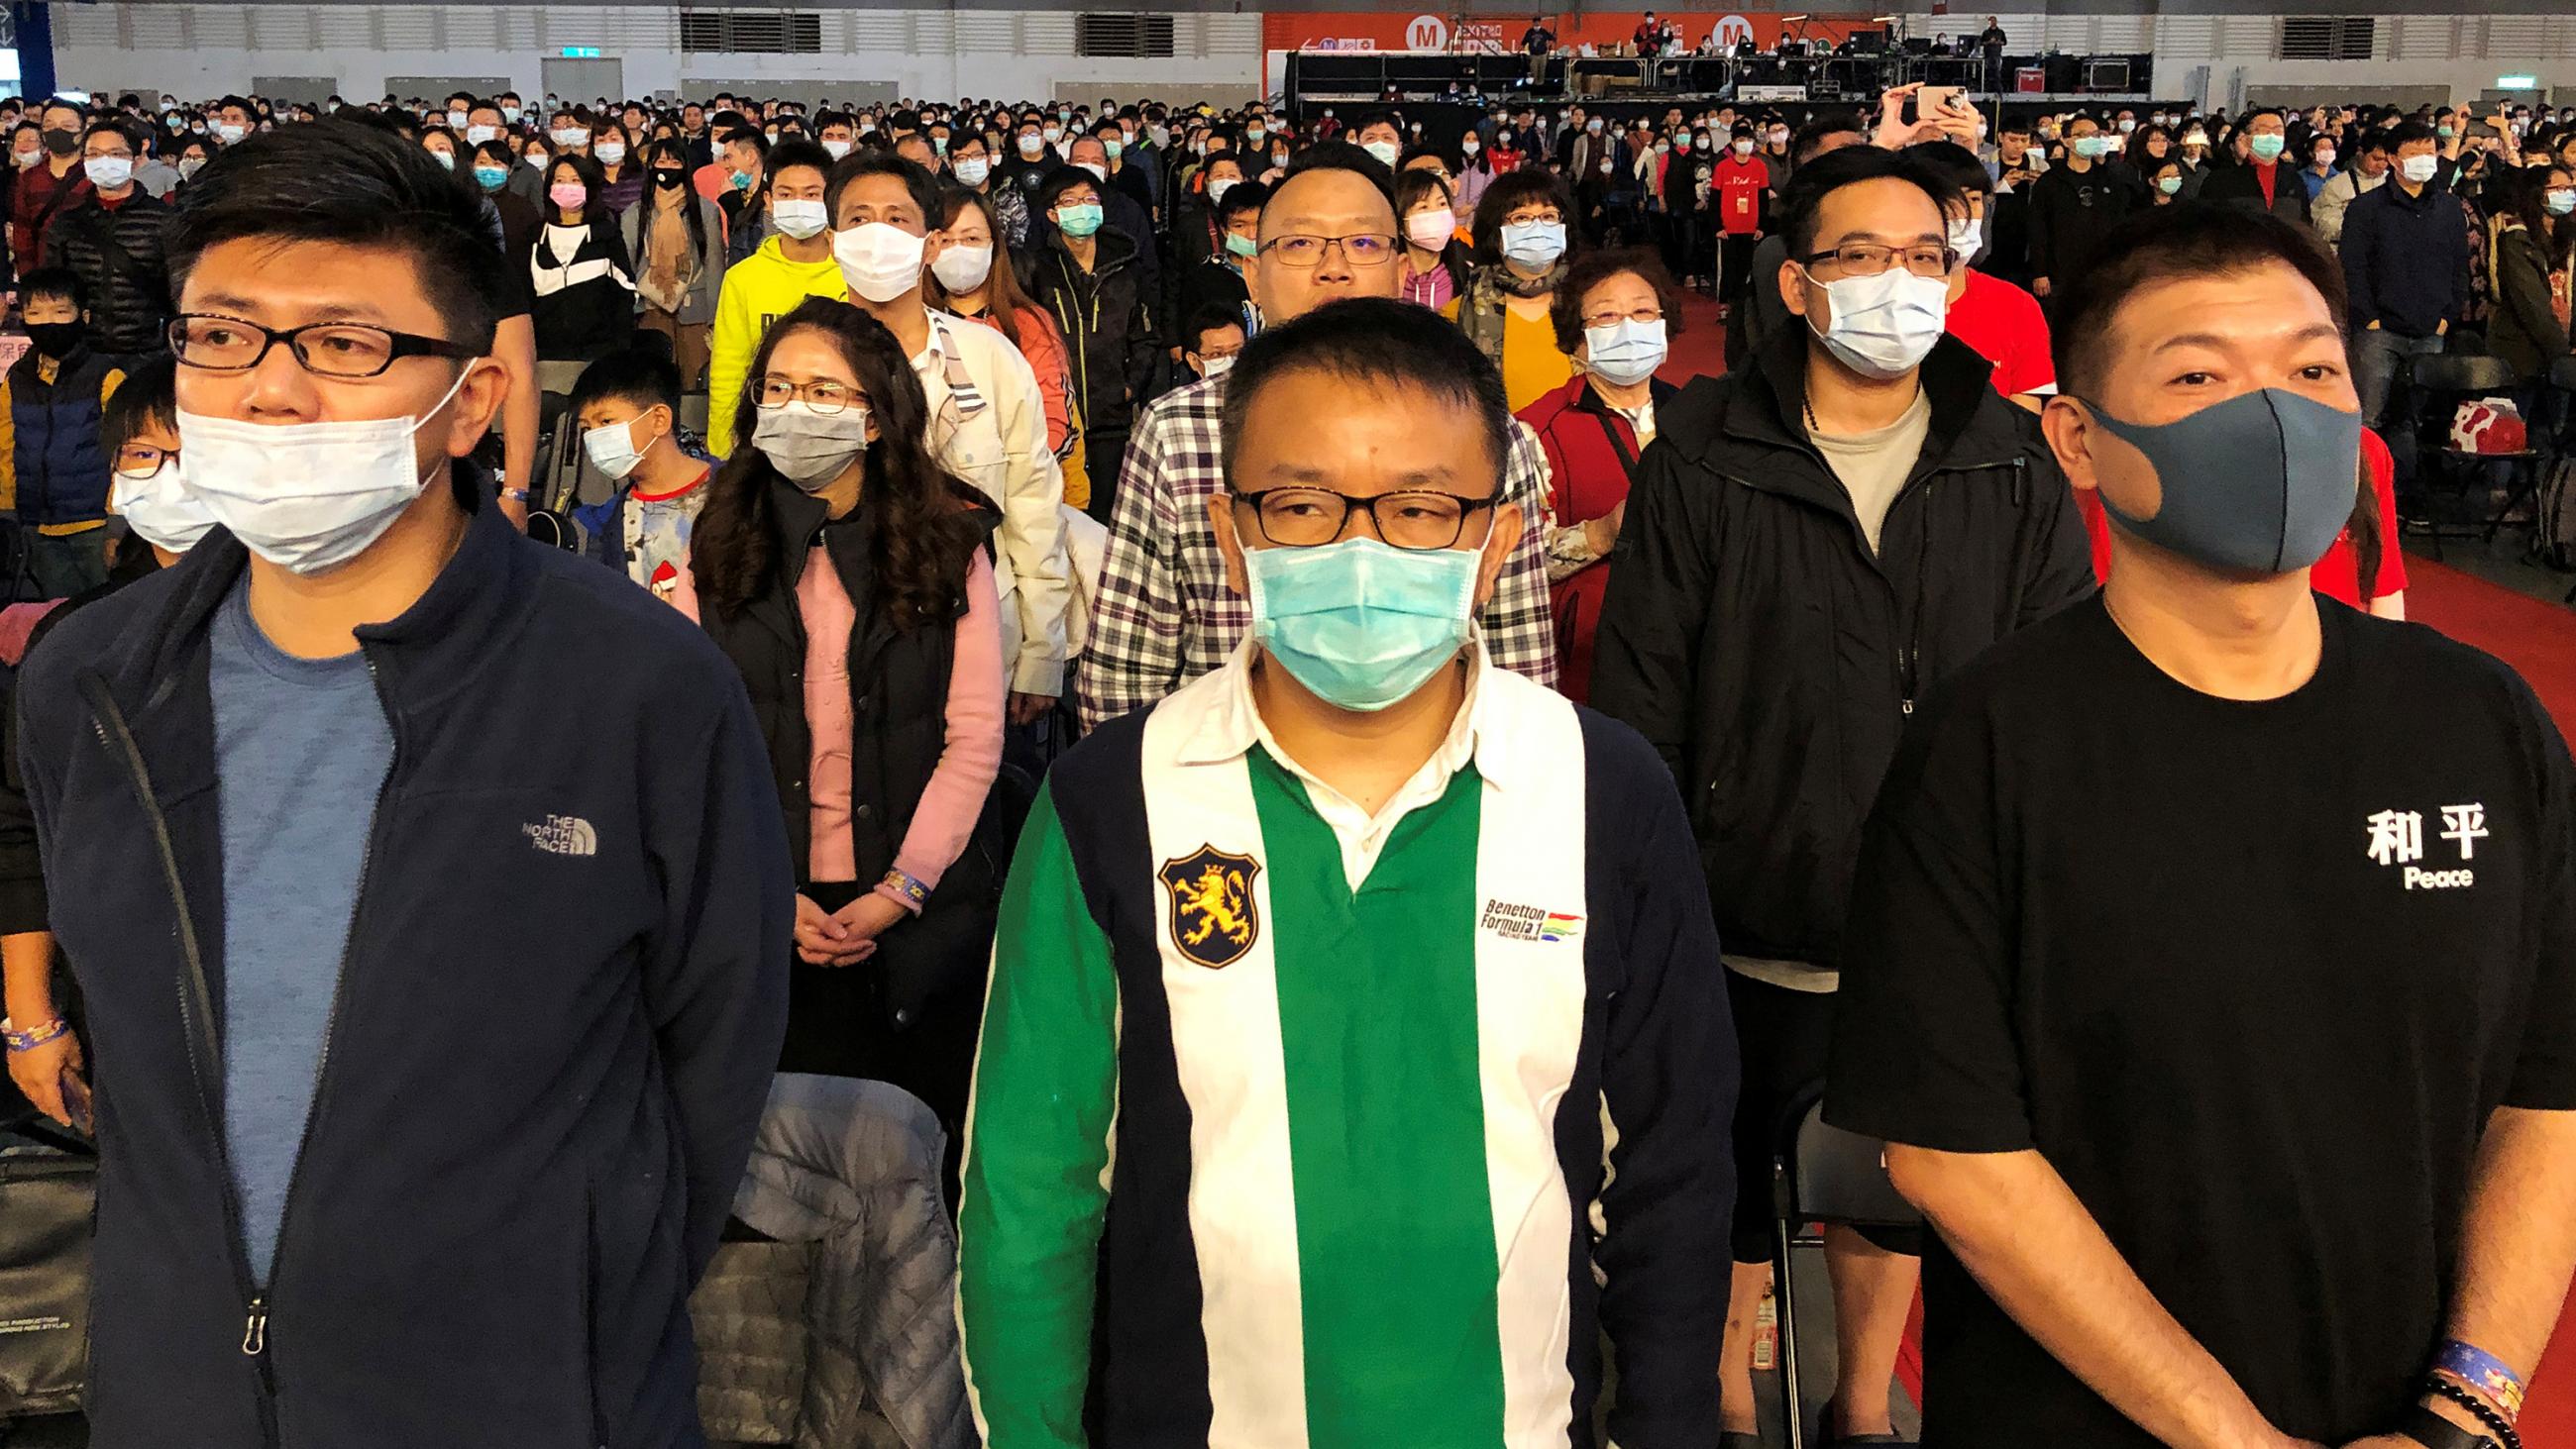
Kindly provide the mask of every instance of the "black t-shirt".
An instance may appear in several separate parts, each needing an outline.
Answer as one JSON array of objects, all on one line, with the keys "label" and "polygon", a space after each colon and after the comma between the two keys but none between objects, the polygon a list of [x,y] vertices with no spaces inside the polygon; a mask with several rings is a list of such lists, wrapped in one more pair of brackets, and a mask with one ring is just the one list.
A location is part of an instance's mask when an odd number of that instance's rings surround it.
[{"label": "black t-shirt", "polygon": [[[1860,855],[1829,1076],[1828,1119],[1861,1133],[1942,1151],[2042,1151],[2161,1302],[2284,1432],[2334,1445],[2388,1427],[2438,1340],[2476,1143],[2493,1108],[2576,1109],[2576,776],[2561,738],[2525,684],[2504,665],[2425,628],[2374,619],[2319,598],[2325,646],[2316,676],[2275,702],[2228,702],[2187,689],[2140,655],[2094,599],[2002,641],[1928,698],[1887,777]],[[2119,1449],[2156,1443],[2061,1368],[1938,1247],[1926,1265],[1926,1447]]]}]

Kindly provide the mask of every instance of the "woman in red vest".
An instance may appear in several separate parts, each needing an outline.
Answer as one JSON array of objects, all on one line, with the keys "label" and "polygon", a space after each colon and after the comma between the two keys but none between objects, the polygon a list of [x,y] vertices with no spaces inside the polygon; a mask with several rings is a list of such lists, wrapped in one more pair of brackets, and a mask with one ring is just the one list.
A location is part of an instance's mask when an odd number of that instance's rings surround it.
[{"label": "woman in red vest", "polygon": [[1638,455],[1656,434],[1655,409],[1677,389],[1654,375],[1665,359],[1669,335],[1681,329],[1680,296],[1669,274],[1650,249],[1583,252],[1571,265],[1556,291],[1551,313],[1558,346],[1578,364],[1575,376],[1518,413],[1540,439],[1551,471],[1547,556],[1558,641],[1561,690],[1576,701],[1587,699],[1593,637],[1608,580],[1608,557],[1617,537]]}]

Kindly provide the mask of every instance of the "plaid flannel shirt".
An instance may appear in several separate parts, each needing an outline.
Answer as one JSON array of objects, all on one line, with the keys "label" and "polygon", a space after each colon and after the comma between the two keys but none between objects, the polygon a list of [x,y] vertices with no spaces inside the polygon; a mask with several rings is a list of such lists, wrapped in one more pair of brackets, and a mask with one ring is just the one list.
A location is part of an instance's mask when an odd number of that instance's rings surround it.
[{"label": "plaid flannel shirt", "polygon": [[[1182,685],[1218,669],[1251,627],[1249,602],[1231,591],[1207,512],[1207,499],[1222,492],[1221,419],[1223,377],[1193,383],[1152,403],[1138,419],[1118,483],[1115,511],[1087,643],[1076,665],[1077,706],[1086,728],[1159,701]],[[1555,638],[1543,547],[1548,519],[1547,464],[1535,434],[1516,418],[1501,495],[1522,506],[1524,529],[1479,620],[1485,646],[1493,662],[1552,688],[1558,683]]]}]

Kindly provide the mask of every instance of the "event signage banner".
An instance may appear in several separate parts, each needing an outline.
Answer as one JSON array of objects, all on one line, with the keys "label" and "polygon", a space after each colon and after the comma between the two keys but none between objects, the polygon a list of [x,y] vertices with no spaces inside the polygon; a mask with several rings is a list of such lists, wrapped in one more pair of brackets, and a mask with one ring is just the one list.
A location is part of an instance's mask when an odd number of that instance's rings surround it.
[{"label": "event signage banner", "polygon": [[[1481,53],[1516,53],[1529,23],[1528,15],[1462,15],[1453,11],[1271,11],[1264,14],[1264,49],[1271,51]],[[1762,49],[1769,50],[1784,37],[1832,44],[1853,29],[1870,26],[1868,14],[1808,14],[1792,22],[1799,12],[1707,11],[1656,11],[1659,19],[1673,26],[1685,50],[1695,50],[1714,28],[1727,51],[1747,35]],[[1547,17],[1561,45],[1570,49],[1589,43],[1605,55],[1631,40],[1646,12],[1634,11],[1555,14]]]}]

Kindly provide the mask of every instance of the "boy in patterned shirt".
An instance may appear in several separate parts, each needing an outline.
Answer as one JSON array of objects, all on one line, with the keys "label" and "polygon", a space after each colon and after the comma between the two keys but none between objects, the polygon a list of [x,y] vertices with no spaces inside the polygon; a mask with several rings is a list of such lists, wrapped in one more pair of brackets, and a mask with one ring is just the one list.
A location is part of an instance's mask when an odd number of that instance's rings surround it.
[{"label": "boy in patterned shirt", "polygon": [[573,512],[584,552],[626,572],[630,578],[667,600],[687,562],[693,524],[705,500],[712,464],[706,456],[683,445],[678,430],[679,372],[672,360],[638,351],[604,357],[583,370],[570,400],[589,462],[617,485],[609,499]]}]

